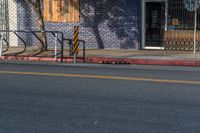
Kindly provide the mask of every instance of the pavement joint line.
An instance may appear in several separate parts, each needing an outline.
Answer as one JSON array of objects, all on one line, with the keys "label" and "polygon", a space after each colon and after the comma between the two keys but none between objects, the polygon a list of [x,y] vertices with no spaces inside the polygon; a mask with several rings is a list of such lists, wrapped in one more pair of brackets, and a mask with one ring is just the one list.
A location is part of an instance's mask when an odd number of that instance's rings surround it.
[{"label": "pavement joint line", "polygon": [[200,85],[200,81],[196,81],[182,80],[163,79],[149,78],[130,77],[126,77],[112,76],[95,75],[91,75],[77,74],[70,74],[54,73],[48,73],[32,72],[25,72],[9,71],[0,71],[0,74],[10,74],[23,75],[27,75],[44,76],[48,76],[65,77],[70,77],[85,78],[102,79],[118,80],[133,81],[139,81],[150,82],[167,83],[185,84],[191,84]]}]

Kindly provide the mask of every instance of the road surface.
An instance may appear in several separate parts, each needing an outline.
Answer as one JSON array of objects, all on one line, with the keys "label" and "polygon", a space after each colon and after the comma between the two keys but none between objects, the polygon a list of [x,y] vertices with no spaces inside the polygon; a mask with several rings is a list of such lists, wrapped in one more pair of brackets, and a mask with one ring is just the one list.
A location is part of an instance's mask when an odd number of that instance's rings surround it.
[{"label": "road surface", "polygon": [[15,64],[0,63],[0,133],[200,133],[200,68],[172,67],[150,66],[134,66],[96,65],[55,65],[33,64]]}]

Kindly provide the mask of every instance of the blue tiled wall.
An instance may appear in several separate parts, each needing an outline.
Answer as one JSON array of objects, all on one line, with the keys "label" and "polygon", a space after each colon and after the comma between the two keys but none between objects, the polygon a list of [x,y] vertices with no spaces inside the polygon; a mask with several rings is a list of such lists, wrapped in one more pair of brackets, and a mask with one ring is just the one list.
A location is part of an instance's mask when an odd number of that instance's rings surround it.
[{"label": "blue tiled wall", "polygon": [[[140,0],[80,0],[81,2],[80,11],[81,9],[81,16],[79,25],[80,27],[80,38],[86,41],[87,48],[113,48],[134,49],[138,49],[139,43],[139,38],[140,32],[139,27],[140,21],[139,23],[140,9]],[[18,29],[34,30],[38,30],[38,29],[35,23],[35,16],[31,12],[33,11],[27,5],[24,0],[17,0],[18,4]],[[64,32],[66,38],[73,38],[73,28],[74,24],[70,23],[66,24],[67,23],[46,23],[46,30],[59,30]],[[32,41],[31,36],[26,36],[26,41]]]}]

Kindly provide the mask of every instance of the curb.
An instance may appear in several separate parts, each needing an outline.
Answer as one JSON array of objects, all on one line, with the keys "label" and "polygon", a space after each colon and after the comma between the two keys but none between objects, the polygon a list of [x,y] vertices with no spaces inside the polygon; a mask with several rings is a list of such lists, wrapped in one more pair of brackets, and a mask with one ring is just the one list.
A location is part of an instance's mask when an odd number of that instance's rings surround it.
[{"label": "curb", "polygon": [[[120,58],[116,58],[98,57],[89,57],[85,59],[85,63],[105,64],[127,64],[144,65],[157,65],[174,66],[187,66],[196,67],[200,67],[200,60],[186,60],[168,59],[170,60],[164,59],[138,59]],[[33,61],[37,61],[54,62],[59,62],[62,60],[59,58],[55,59],[50,57],[39,57],[21,56],[2,56],[0,59],[1,60],[12,60]],[[73,62],[73,58],[68,57],[63,59],[63,62],[67,63],[71,63]],[[78,58],[77,61],[77,63],[83,63],[83,62],[82,58]]]},{"label": "curb", "polygon": [[128,64],[145,65],[157,65],[174,66],[187,66],[196,67],[200,67],[200,60],[185,60],[169,59],[170,60],[164,59],[131,59],[125,58],[121,59],[120,57],[120,59],[116,58],[108,58],[96,57],[94,58],[87,58],[86,60],[87,62],[96,63],[114,64]]},{"label": "curb", "polygon": [[[61,62],[61,58],[57,58],[56,61],[54,58],[50,57],[38,57],[24,56],[2,56],[1,58],[0,56],[0,60],[13,60],[17,61],[15,60],[26,61],[36,61],[51,62]],[[74,62],[73,61],[73,58],[63,58],[63,62],[70,63]],[[78,63],[83,62],[81,58],[80,60],[78,57],[77,61]]]}]

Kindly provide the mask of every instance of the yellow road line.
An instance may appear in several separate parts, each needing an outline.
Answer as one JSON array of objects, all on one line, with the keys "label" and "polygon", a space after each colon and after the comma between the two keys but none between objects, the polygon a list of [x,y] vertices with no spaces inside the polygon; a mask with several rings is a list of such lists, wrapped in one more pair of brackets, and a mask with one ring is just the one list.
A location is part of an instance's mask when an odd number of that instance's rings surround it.
[{"label": "yellow road line", "polygon": [[48,73],[32,72],[25,72],[9,71],[0,71],[0,74],[10,74],[27,75],[44,76],[49,76],[66,77],[70,77],[87,78],[104,79],[119,80],[136,81],[154,82],[165,83],[169,83],[186,84],[193,84],[200,85],[200,81],[196,81],[182,80],[178,80],[162,79],[146,78],[130,77],[126,77],[110,76],[93,75],[71,74],[54,73]]}]

